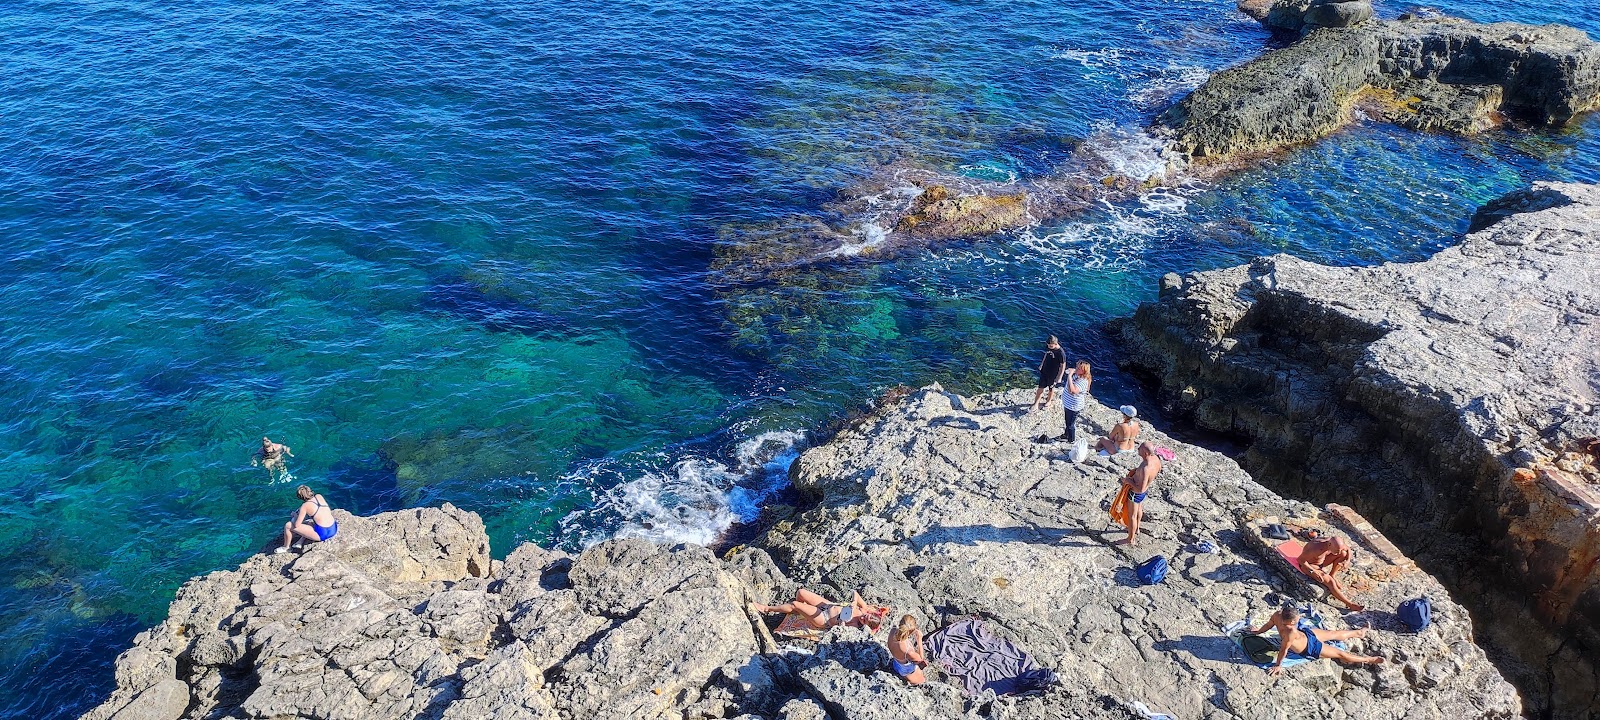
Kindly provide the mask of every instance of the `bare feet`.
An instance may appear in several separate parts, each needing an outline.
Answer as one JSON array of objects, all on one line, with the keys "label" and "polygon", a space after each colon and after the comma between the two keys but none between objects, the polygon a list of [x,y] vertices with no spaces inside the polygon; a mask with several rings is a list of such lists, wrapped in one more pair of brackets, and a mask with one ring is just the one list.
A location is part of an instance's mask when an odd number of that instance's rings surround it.
[{"label": "bare feet", "polygon": [[1365,606],[1363,605],[1352,603],[1346,603],[1346,607],[1348,611],[1355,612],[1361,612],[1365,610]]}]

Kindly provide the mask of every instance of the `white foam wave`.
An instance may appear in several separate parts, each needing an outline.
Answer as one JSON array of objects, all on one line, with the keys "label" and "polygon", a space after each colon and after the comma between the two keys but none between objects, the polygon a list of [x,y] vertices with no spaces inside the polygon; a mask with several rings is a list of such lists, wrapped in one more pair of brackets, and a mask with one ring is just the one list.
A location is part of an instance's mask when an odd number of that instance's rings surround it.
[{"label": "white foam wave", "polygon": [[1201,66],[1170,66],[1157,72],[1155,76],[1147,82],[1130,84],[1126,97],[1135,106],[1143,110],[1154,110],[1163,108],[1175,101],[1178,97],[1194,90],[1204,83],[1212,73]]},{"label": "white foam wave", "polygon": [[750,437],[734,448],[730,463],[699,456],[659,461],[666,466],[642,471],[636,478],[616,483],[622,473],[614,465],[604,464],[585,469],[572,479],[596,489],[594,508],[567,518],[563,524],[601,525],[582,532],[581,544],[588,546],[610,537],[637,537],[664,544],[691,543],[710,545],[736,523],[756,520],[763,502],[786,485],[788,468],[803,447],[805,433],[796,431],[770,431]]},{"label": "white foam wave", "polygon": [[1114,172],[1142,183],[1165,177],[1169,161],[1163,156],[1164,142],[1139,127],[1101,124],[1084,144],[1090,152],[1099,157]]},{"label": "white foam wave", "polygon": [[890,231],[871,221],[858,223],[850,232],[855,241],[843,243],[838,247],[826,253],[824,257],[854,257],[883,244],[888,238]]}]

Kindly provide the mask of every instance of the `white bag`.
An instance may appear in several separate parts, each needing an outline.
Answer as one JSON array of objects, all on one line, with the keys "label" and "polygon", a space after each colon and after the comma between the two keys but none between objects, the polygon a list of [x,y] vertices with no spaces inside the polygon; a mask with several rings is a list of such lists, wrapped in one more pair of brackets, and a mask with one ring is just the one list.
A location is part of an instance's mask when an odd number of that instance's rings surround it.
[{"label": "white bag", "polygon": [[1080,437],[1073,448],[1070,453],[1070,459],[1075,463],[1080,463],[1085,461],[1089,455],[1089,451],[1087,438]]}]

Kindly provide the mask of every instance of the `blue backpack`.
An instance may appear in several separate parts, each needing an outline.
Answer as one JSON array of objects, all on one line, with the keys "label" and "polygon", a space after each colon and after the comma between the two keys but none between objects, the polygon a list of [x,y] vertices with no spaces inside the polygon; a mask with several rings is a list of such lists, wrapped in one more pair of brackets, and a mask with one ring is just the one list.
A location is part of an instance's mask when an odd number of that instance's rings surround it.
[{"label": "blue backpack", "polygon": [[1151,558],[1137,567],[1136,572],[1138,578],[1144,585],[1152,585],[1162,582],[1169,572],[1169,561],[1162,555],[1158,555]]},{"label": "blue backpack", "polygon": [[1431,626],[1431,601],[1426,597],[1403,601],[1396,609],[1396,616],[1413,632],[1420,632]]}]

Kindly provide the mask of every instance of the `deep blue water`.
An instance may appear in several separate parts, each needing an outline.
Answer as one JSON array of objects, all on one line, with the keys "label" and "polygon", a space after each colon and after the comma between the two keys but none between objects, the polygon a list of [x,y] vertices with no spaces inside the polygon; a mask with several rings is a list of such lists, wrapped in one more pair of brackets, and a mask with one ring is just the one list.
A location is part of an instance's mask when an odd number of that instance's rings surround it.
[{"label": "deep blue water", "polygon": [[[448,501],[484,514],[498,555],[523,539],[574,547],[615,532],[707,541],[781,485],[782,468],[806,435],[893,385],[939,381],[962,392],[1028,382],[1042,333],[1053,332],[1100,368],[1097,395],[1138,400],[1098,325],[1152,297],[1160,273],[1224,266],[1275,251],[1343,265],[1419,259],[1456,238],[1476,204],[1536,179],[1600,180],[1596,119],[1566,130],[1450,138],[1364,125],[1217,183],[1162,191],[1072,220],[875,263],[821,267],[754,284],[726,285],[708,273],[734,227],[795,225],[883,166],[916,166],[987,179],[1047,180],[1080,143],[1127,165],[1149,161],[1138,127],[1213,71],[1259,53],[1267,37],[1225,0],[1104,0],[979,2],[408,2],[16,2],[0,13],[0,459],[0,717],[73,718],[111,689],[111,660],[139,630],[160,620],[175,588],[192,575],[231,566],[260,547],[293,504],[292,490],[247,463],[263,432],[294,448],[293,473],[355,513]],[[1596,17],[1580,4],[1451,0],[1442,9],[1481,20],[1566,21],[1600,37]]]}]

